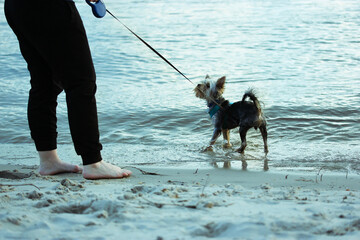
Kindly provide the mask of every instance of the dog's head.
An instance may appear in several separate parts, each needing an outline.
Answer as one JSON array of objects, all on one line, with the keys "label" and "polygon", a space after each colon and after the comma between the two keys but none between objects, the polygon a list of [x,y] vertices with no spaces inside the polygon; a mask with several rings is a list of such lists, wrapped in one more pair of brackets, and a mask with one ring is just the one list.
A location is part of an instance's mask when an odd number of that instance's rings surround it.
[{"label": "dog's head", "polygon": [[226,77],[224,76],[220,78],[216,81],[210,81],[210,77],[207,75],[204,81],[203,81],[196,86],[194,90],[195,94],[196,97],[210,101],[219,99],[222,95],[225,89],[225,83]]}]

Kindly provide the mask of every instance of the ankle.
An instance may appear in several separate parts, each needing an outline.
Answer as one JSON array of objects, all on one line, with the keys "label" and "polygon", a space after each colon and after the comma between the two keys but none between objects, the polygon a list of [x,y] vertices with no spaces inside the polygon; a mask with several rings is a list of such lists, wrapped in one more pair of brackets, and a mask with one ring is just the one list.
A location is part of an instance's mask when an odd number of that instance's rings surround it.
[{"label": "ankle", "polygon": [[86,168],[91,169],[89,168],[96,169],[102,167],[100,166],[104,164],[103,160],[101,160],[101,161],[90,164],[85,165],[82,167]]},{"label": "ankle", "polygon": [[54,150],[44,151],[38,151],[39,156],[40,160],[40,163],[45,163],[51,161],[51,162],[55,160],[59,160],[58,153],[57,155],[57,151],[55,148]]}]

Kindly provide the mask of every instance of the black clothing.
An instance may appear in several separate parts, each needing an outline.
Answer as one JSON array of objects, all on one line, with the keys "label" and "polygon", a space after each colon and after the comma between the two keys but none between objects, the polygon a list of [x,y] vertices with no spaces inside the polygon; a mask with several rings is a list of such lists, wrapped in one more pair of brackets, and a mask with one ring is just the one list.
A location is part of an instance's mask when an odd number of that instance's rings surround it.
[{"label": "black clothing", "polygon": [[100,151],[102,147],[99,141],[99,136],[97,112],[95,95],[96,89],[96,76],[85,30],[81,19],[74,2],[61,0],[5,0],[5,13],[8,23],[18,38],[21,52],[28,65],[31,78],[31,89],[29,94],[28,111],[28,118],[31,134],[38,151],[56,150],[57,125],[56,110],[58,94],[65,89],[69,122],[71,134],[77,154],[81,156],[85,165],[101,161]]}]

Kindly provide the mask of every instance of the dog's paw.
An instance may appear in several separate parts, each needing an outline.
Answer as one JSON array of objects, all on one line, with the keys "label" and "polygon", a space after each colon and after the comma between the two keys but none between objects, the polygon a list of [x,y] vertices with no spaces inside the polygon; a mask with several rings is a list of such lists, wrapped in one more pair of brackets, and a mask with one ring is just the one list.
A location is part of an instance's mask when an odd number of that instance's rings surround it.
[{"label": "dog's paw", "polygon": [[207,147],[202,151],[205,152],[213,152],[213,146],[211,145]]},{"label": "dog's paw", "polygon": [[232,146],[232,144],[231,143],[227,143],[227,142],[223,144],[223,148],[231,148]]},{"label": "dog's paw", "polygon": [[242,154],[244,154],[244,152],[245,148],[241,147],[235,151]]}]

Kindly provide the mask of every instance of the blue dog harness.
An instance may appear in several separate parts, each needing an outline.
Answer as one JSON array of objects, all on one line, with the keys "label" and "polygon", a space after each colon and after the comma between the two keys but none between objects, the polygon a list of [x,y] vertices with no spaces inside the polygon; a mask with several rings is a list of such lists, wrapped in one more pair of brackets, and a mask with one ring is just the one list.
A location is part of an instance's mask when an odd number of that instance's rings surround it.
[{"label": "blue dog harness", "polygon": [[[218,111],[219,111],[221,107],[220,106],[221,104],[217,101],[215,102],[218,104],[216,104],[213,102],[209,103],[208,106],[209,110],[208,108],[208,113],[211,119]],[[234,103],[229,102],[229,105],[231,105]]]},{"label": "blue dog harness", "polygon": [[220,108],[220,106],[219,105],[214,103],[215,102],[210,102],[212,103],[208,104],[208,109],[209,107],[208,112],[209,116],[210,114],[210,118],[211,118],[217,113]]}]

